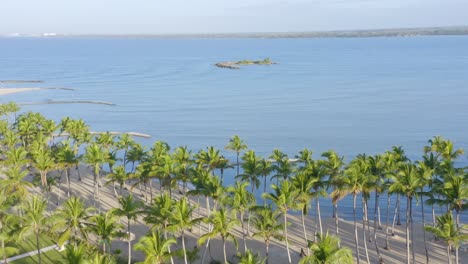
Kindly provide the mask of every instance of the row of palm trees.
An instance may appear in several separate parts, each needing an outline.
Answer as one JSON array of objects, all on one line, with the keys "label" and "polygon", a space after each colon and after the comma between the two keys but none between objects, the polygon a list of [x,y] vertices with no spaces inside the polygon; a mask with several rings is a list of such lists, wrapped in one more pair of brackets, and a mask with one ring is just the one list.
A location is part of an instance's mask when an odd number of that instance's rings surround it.
[{"label": "row of palm trees", "polygon": [[[237,136],[231,138],[225,149],[236,152],[236,162],[232,163],[222,155],[220,150],[212,147],[194,153],[186,147],[178,147],[172,151],[166,142],[157,141],[148,150],[127,134],[117,137],[109,133],[93,135],[84,121],[65,118],[58,124],[37,113],[27,112],[16,117],[17,107],[11,103],[0,107],[3,118],[0,122],[1,146],[6,178],[1,180],[0,186],[6,205],[0,216],[0,226],[4,259],[14,251],[12,238],[18,233],[34,233],[40,257],[39,234],[49,232],[61,246],[68,241],[67,254],[70,258],[91,258],[87,261],[113,261],[109,254],[112,241],[119,238],[128,242],[128,264],[132,261],[132,248],[146,253],[146,263],[162,263],[178,255],[184,259],[184,263],[191,263],[200,254],[202,264],[210,253],[210,240],[220,237],[223,244],[223,262],[228,263],[226,248],[231,240],[237,248],[238,242],[232,230],[240,225],[242,237],[241,263],[257,263],[262,261],[247,246],[251,236],[261,238],[265,244],[265,262],[269,262],[269,246],[272,240],[284,241],[289,263],[292,263],[288,226],[290,213],[301,213],[304,242],[297,246],[306,248],[308,257],[302,259],[302,263],[318,263],[329,258],[338,263],[353,263],[351,251],[339,244],[339,202],[349,195],[353,200],[356,263],[360,262],[359,242],[364,244],[366,261],[370,263],[367,242],[373,241],[378,260],[383,263],[377,241],[377,234],[381,229],[379,196],[387,195],[385,234],[385,249],[390,249],[390,238],[394,233],[394,226],[400,222],[400,200],[403,196],[407,201],[406,219],[407,263],[415,263],[413,240],[413,199],[420,200],[422,213],[426,204],[432,208],[432,224],[426,228],[448,243],[447,257],[451,262],[451,248],[455,249],[458,264],[458,247],[468,238],[461,232],[464,227],[460,221],[460,215],[467,207],[467,170],[455,166],[455,162],[464,152],[460,149],[455,149],[452,142],[435,136],[425,148],[423,159],[412,163],[399,146],[378,156],[359,155],[346,165],[343,158],[333,151],[324,152],[321,159],[313,159],[311,150],[305,149],[292,159],[279,150],[274,150],[270,157],[261,158]],[[87,177],[80,163],[92,168],[93,207],[89,207],[72,192],[72,170],[77,172],[77,181]],[[323,231],[320,203],[321,197],[331,197],[336,238]],[[105,212],[101,203],[102,188],[110,184],[120,207]],[[199,228],[199,244],[204,245],[203,252],[186,250],[185,233],[193,230]],[[150,228],[150,232],[132,247],[132,223],[140,219]],[[236,182],[225,188],[224,179],[225,170],[236,167]],[[357,198],[361,198],[362,222],[362,239],[358,239]],[[57,193],[55,204],[52,200],[55,188],[62,188],[62,176],[65,180],[66,200]],[[374,208],[373,227],[371,232],[368,207],[374,195]],[[313,212],[316,220],[314,227],[306,226],[305,217]],[[437,217],[434,210],[437,206],[446,208],[447,215]],[[262,202],[258,205],[255,194],[263,186]],[[39,186],[42,196],[29,195],[34,186]],[[176,250],[174,238],[181,238],[182,250]],[[201,213],[200,197],[205,197],[205,214]],[[394,210],[390,209],[390,201],[395,194],[397,201]],[[452,227],[449,231],[442,233],[435,232],[445,225]],[[34,174],[32,183],[25,178],[28,174]],[[208,228],[205,233],[200,232],[202,223]],[[390,210],[395,212],[390,224]],[[426,246],[427,263],[430,256]],[[450,217],[455,212],[455,221]],[[196,198],[199,203],[190,202]],[[311,238],[307,231],[314,234]]]}]

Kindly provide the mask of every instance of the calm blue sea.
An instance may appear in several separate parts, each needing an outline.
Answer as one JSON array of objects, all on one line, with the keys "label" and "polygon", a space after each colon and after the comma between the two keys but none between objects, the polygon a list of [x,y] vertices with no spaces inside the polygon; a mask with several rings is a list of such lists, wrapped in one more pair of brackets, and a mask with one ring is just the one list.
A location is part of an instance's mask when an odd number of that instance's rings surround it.
[{"label": "calm blue sea", "polygon": [[[349,160],[358,153],[377,154],[389,149],[394,145],[402,145],[412,159],[418,159],[427,140],[436,135],[441,135],[454,141],[457,147],[468,149],[468,36],[441,36],[439,37],[319,39],[94,39],[66,38],[0,38],[0,79],[30,79],[45,80],[43,84],[16,84],[3,87],[64,87],[76,89],[75,91],[39,91],[2,97],[0,101],[43,102],[50,100],[96,100],[113,102],[116,106],[75,104],[23,106],[23,110],[39,111],[56,121],[65,116],[84,119],[97,131],[135,131],[153,135],[152,140],[139,140],[149,146],[156,140],[165,140],[173,146],[186,145],[195,150],[211,145],[222,148],[233,134],[239,134],[259,155],[268,155],[276,147],[293,156],[304,147],[312,149],[317,159],[324,150],[333,149]],[[266,56],[280,64],[269,66],[246,66],[239,70],[220,69],[213,66],[216,62],[247,59],[262,59]],[[468,165],[466,154],[458,165]],[[349,209],[350,202],[345,200],[343,207]],[[233,158],[233,153],[224,152],[226,157]]]}]

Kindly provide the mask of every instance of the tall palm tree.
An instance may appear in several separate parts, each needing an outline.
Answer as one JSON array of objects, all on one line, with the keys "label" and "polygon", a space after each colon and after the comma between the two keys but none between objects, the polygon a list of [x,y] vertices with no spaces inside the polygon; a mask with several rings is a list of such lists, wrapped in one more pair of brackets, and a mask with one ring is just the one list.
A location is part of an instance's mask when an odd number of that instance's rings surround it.
[{"label": "tall palm tree", "polygon": [[[259,176],[263,177],[263,193],[266,193],[267,183],[267,177],[270,175],[274,168],[273,167],[270,161],[264,158],[259,161],[258,172]],[[266,205],[266,201],[264,198],[264,205]]]},{"label": "tall palm tree", "polygon": [[244,218],[245,212],[249,210],[253,205],[255,203],[255,199],[254,195],[247,190],[248,182],[235,182],[235,186],[229,186],[226,191],[230,194],[229,205],[240,214],[240,220],[242,231],[242,235],[244,247],[244,253],[247,253],[246,234],[244,224]]},{"label": "tall palm tree", "polygon": [[111,244],[112,240],[119,236],[123,227],[118,221],[118,219],[115,215],[113,211],[109,211],[107,212],[98,214],[91,217],[90,220],[89,230],[99,238],[99,244],[102,244],[102,250],[105,255],[107,249],[106,245],[108,245],[110,252],[111,248]]},{"label": "tall palm tree", "polygon": [[94,199],[100,199],[99,193],[99,189],[101,185],[100,178],[100,174],[102,165],[103,165],[107,158],[108,152],[104,151],[106,150],[98,144],[97,143],[93,143],[86,148],[86,152],[84,156],[85,161],[92,166],[93,166],[94,170],[93,189],[93,193]]},{"label": "tall palm tree", "polygon": [[73,241],[76,246],[79,241],[87,241],[88,237],[88,228],[90,225],[89,219],[94,208],[90,207],[86,207],[83,201],[77,197],[73,196],[66,200],[63,204],[61,208],[57,209],[56,214],[58,222],[54,224],[54,230],[58,230],[59,234],[58,243],[61,247],[65,242],[69,240]]},{"label": "tall palm tree", "polygon": [[115,208],[114,211],[117,216],[122,216],[126,217],[127,221],[127,231],[128,253],[128,264],[131,264],[131,252],[132,254],[131,245],[132,238],[131,229],[131,221],[135,221],[141,213],[141,209],[143,206],[142,202],[138,201],[134,199],[132,194],[124,197],[119,197],[119,202],[120,208]]},{"label": "tall palm tree", "polygon": [[79,162],[78,158],[75,155],[74,151],[71,146],[69,141],[65,141],[64,143],[59,146],[55,153],[55,157],[56,161],[60,166],[64,170],[67,183],[67,197],[70,197],[71,193],[70,178],[70,169],[74,166]]},{"label": "tall palm tree", "polygon": [[65,258],[67,261],[67,263],[80,264],[87,264],[88,262],[86,258],[86,249],[85,244],[81,244],[77,245],[75,244],[67,244],[65,248]]},{"label": "tall palm tree", "polygon": [[452,259],[451,254],[452,247],[455,247],[456,259],[456,264],[460,263],[459,262],[458,255],[458,249],[460,245],[463,241],[468,241],[468,234],[462,233],[460,229],[464,229],[468,228],[468,225],[464,225],[460,228],[457,227],[450,212],[449,212],[441,216],[437,217],[437,225],[434,227],[430,226],[426,226],[425,229],[433,234],[440,239],[444,240],[447,244],[447,259],[449,264],[451,264]]},{"label": "tall palm tree", "polygon": [[187,145],[183,147],[179,147],[175,149],[173,154],[172,155],[172,156],[174,160],[177,165],[177,178],[181,181],[183,185],[182,190],[183,188],[183,194],[186,195],[187,189],[187,184],[189,181],[189,169],[193,162],[191,157],[192,157],[191,151],[187,149]]},{"label": "tall palm tree", "polygon": [[274,209],[270,206],[260,206],[253,209],[254,215],[252,222],[253,226],[256,231],[253,235],[253,237],[260,237],[264,240],[265,244],[265,250],[266,264],[270,263],[269,262],[269,247],[272,237],[280,241],[284,239],[280,232],[284,227],[280,224],[279,219],[281,215],[280,211]]},{"label": "tall palm tree", "polygon": [[123,166],[126,167],[127,163],[127,154],[130,148],[136,143],[132,136],[126,133],[119,136],[119,140],[116,145],[117,145],[118,148],[124,151],[123,158]]},{"label": "tall palm tree", "polygon": [[2,190],[0,193],[0,241],[1,245],[0,258],[3,259],[3,263],[7,263],[7,257],[10,255],[15,254],[19,251],[14,242],[16,234],[9,229],[18,223],[18,218],[7,211],[15,204],[11,196],[7,196]]},{"label": "tall palm tree", "polygon": [[184,260],[185,264],[188,264],[187,253],[185,242],[185,231],[191,228],[202,219],[192,219],[193,211],[196,209],[190,205],[186,197],[183,197],[175,204],[173,213],[169,223],[168,229],[177,232],[181,232],[182,242],[182,247],[184,256]]},{"label": "tall palm tree", "polygon": [[229,150],[236,152],[236,158],[237,172],[236,176],[240,174],[240,167],[239,156],[242,150],[243,150],[247,149],[247,145],[245,143],[238,135],[234,135],[229,141],[228,145],[225,147],[228,151]]},{"label": "tall palm tree", "polygon": [[353,260],[352,251],[348,248],[344,247],[340,249],[339,242],[339,238],[328,234],[328,232],[324,234],[317,234],[317,241],[310,245],[310,250],[312,254],[301,259],[300,264],[332,264],[336,263],[345,264],[352,264]]},{"label": "tall palm tree", "polygon": [[406,236],[407,258],[407,264],[411,263],[411,255],[414,264],[415,261],[413,239],[410,239],[410,234],[412,234],[412,221],[412,204],[413,198],[417,195],[417,191],[421,188],[421,177],[420,173],[417,169],[413,163],[403,164],[397,176],[393,178],[393,183],[388,189],[393,192],[398,192],[403,195],[407,197],[406,225]]},{"label": "tall palm tree", "polygon": [[6,178],[4,179],[0,179],[0,187],[2,191],[2,195],[4,195],[15,198],[19,200],[29,197],[30,193],[29,189],[34,185],[32,183],[24,179],[28,174],[28,172],[24,170],[18,165],[13,165],[9,166],[5,172]]},{"label": "tall palm tree", "polygon": [[133,247],[137,250],[142,251],[145,255],[145,260],[141,264],[163,264],[168,259],[172,257],[173,253],[171,253],[170,248],[171,244],[176,244],[176,240],[173,238],[167,238],[161,234],[159,230],[156,230],[146,236],[142,237],[137,244]]},{"label": "tall palm tree", "polygon": [[119,196],[116,190],[115,186],[116,182],[119,186],[119,192],[121,196],[122,194],[126,180],[129,179],[129,174],[128,174],[123,166],[116,166],[118,167],[113,167],[113,169],[111,173],[110,173],[105,177],[109,180],[107,180],[106,184],[112,184],[115,196],[117,197]]},{"label": "tall palm tree", "polygon": [[[159,195],[160,196],[155,197],[153,203],[145,208],[142,212],[145,215],[144,220],[146,224],[152,224],[152,230],[160,229],[164,230],[163,234],[165,239],[168,239],[167,232],[168,225],[170,220],[173,213],[173,209],[176,203],[165,191]],[[171,263],[173,263],[172,255],[171,257]],[[171,252],[171,248],[169,246],[169,252]]]},{"label": "tall palm tree", "polygon": [[291,263],[291,257],[289,247],[288,234],[287,225],[288,225],[287,221],[288,211],[292,209],[297,209],[302,208],[301,199],[300,201],[299,191],[293,184],[288,181],[281,181],[279,186],[274,184],[272,184],[271,188],[273,192],[265,194],[266,199],[271,200],[283,214],[284,226],[284,235],[288,257],[288,262]]},{"label": "tall palm tree", "polygon": [[308,241],[306,228],[305,221],[305,215],[307,215],[313,195],[313,189],[314,185],[318,179],[310,177],[310,174],[305,170],[299,170],[293,177],[291,180],[296,189],[299,191],[299,195],[298,199],[299,199],[302,205],[301,212],[301,217],[303,229],[303,233],[305,242],[305,247],[307,247],[309,242]]},{"label": "tall palm tree", "polygon": [[[238,223],[235,215],[235,211],[231,211],[229,214],[223,207],[219,210],[214,212],[206,221],[213,225],[213,229],[207,233],[201,236],[198,243],[203,244],[211,239],[219,235],[221,238],[223,245],[223,249],[224,263],[228,264],[227,260],[226,247],[226,240],[232,240],[235,244],[237,249],[238,245],[237,240],[234,234],[233,235],[233,230]],[[203,257],[202,262],[203,264]]]},{"label": "tall palm tree", "polygon": [[254,254],[252,251],[248,250],[245,253],[240,256],[238,264],[264,264],[265,261],[258,256],[258,254]]},{"label": "tall palm tree", "polygon": [[40,239],[39,238],[41,233],[43,233],[48,230],[48,225],[51,219],[50,216],[46,216],[47,202],[41,196],[35,195],[25,202],[23,209],[24,209],[24,214],[22,220],[22,232],[31,232],[35,235],[36,241],[36,246],[38,257],[38,263],[41,264],[42,262]]},{"label": "tall palm tree", "polygon": [[55,166],[55,164],[52,156],[50,150],[45,147],[41,147],[33,152],[33,160],[35,168],[39,171],[41,179],[41,184],[43,188],[43,190],[47,190],[47,176],[48,172],[52,170]]}]

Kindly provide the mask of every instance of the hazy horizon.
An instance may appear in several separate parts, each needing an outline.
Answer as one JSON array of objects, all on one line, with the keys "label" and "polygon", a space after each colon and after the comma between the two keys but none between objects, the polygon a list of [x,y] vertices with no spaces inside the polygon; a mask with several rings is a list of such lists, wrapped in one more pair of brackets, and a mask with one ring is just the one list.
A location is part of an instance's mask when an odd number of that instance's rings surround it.
[{"label": "hazy horizon", "polygon": [[95,35],[146,35],[187,34],[225,34],[248,33],[299,32],[335,31],[388,29],[442,27],[463,26],[468,24],[468,1],[458,0],[448,0],[443,2],[436,0],[382,0],[378,1],[364,0],[307,0],[273,1],[261,0],[253,1],[241,0],[235,2],[224,0],[201,0],[194,2],[178,0],[171,1],[121,0],[82,0],[78,2],[55,0],[5,0],[0,3],[0,8],[3,12],[0,18],[0,34],[36,34],[49,33],[80,35],[90,34]]}]

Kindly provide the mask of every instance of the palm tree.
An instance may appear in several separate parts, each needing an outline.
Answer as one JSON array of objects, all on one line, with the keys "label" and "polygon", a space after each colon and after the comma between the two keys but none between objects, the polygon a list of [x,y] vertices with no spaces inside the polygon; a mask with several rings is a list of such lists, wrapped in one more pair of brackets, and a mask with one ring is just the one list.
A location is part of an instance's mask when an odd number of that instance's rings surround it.
[{"label": "palm tree", "polygon": [[55,164],[50,152],[46,147],[41,147],[33,152],[33,161],[37,170],[39,171],[41,179],[41,184],[43,188],[43,190],[47,190],[47,173],[54,168]]},{"label": "palm tree", "polygon": [[144,147],[140,144],[136,143],[132,145],[131,145],[130,149],[127,152],[126,158],[126,162],[129,163],[131,162],[132,166],[131,171],[129,172],[134,172],[135,166],[136,163],[141,161],[144,160],[147,155],[147,154]]},{"label": "palm tree", "polygon": [[[264,178],[263,185],[263,193],[266,193],[267,183],[267,177],[270,175],[274,168],[269,160],[262,158],[259,162],[258,171],[258,175],[263,177]],[[266,201],[264,198],[264,205],[266,205]]]},{"label": "palm tree", "polygon": [[[167,233],[167,229],[170,220],[173,213],[173,209],[175,205],[175,201],[165,192],[164,192],[154,199],[154,201],[151,205],[146,207],[146,208],[142,213],[145,215],[144,220],[146,224],[152,224],[152,230],[160,229],[164,229],[164,238],[166,239],[168,238]],[[171,257],[171,263],[173,263],[172,255]],[[170,246],[169,251],[170,253]]]},{"label": "palm tree", "polygon": [[317,241],[310,245],[310,250],[312,254],[301,259],[300,264],[351,264],[353,263],[353,258],[352,253],[350,249],[345,247],[343,248],[339,248],[339,238],[328,234],[328,232],[325,234],[317,234]]},{"label": "palm tree", "polygon": [[247,149],[247,145],[245,143],[238,135],[234,135],[229,141],[228,145],[225,147],[228,151],[229,150],[236,152],[236,156],[237,172],[236,176],[240,174],[240,169],[239,156],[241,151],[245,149]]},{"label": "palm tree", "polygon": [[0,231],[1,249],[0,256],[2,260],[3,258],[3,263],[7,263],[7,256],[18,253],[18,249],[13,242],[16,234],[9,228],[17,224],[18,218],[11,214],[7,212],[14,204],[14,199],[7,195],[2,191],[0,194]]},{"label": "palm tree", "polygon": [[458,249],[461,243],[468,240],[468,235],[461,232],[462,229],[468,228],[468,225],[464,225],[459,229],[454,222],[451,212],[449,212],[441,216],[437,217],[437,225],[434,227],[430,226],[426,226],[425,230],[430,232],[440,239],[444,240],[447,244],[447,253],[448,263],[451,264],[451,253],[452,247],[455,247],[456,259],[455,263],[457,264],[459,263],[458,254]]},{"label": "palm tree", "polygon": [[106,245],[110,246],[109,247],[109,252],[111,249],[111,243],[113,239],[117,237],[121,234],[121,230],[123,227],[119,222],[118,224],[118,219],[115,215],[113,211],[109,211],[107,212],[98,214],[90,218],[90,223],[89,230],[96,235],[99,239],[98,243],[102,244],[102,250],[105,255],[106,251]]},{"label": "palm tree", "polygon": [[310,174],[305,170],[299,170],[293,177],[291,180],[295,187],[299,192],[299,198],[301,202],[302,206],[301,211],[301,219],[302,221],[305,245],[307,248],[308,242],[306,227],[305,222],[305,217],[308,213],[310,202],[312,199],[313,193],[312,188],[313,190],[314,185],[318,179],[310,177]]},{"label": "palm tree", "polygon": [[93,183],[94,189],[93,193],[94,199],[100,199],[99,192],[99,188],[101,184],[100,179],[100,173],[102,165],[103,165],[107,158],[108,153],[98,144],[97,143],[93,143],[86,148],[86,152],[84,156],[84,158],[86,162],[94,167],[94,176]]},{"label": "palm tree", "polygon": [[248,250],[245,253],[240,256],[238,264],[264,264],[265,261],[258,256],[258,254],[254,254],[252,251]]},{"label": "palm tree", "polygon": [[414,249],[413,240],[414,239],[410,239],[410,233],[412,236],[412,202],[413,198],[417,195],[417,191],[421,188],[421,176],[419,172],[413,163],[403,164],[397,176],[393,178],[393,183],[388,189],[393,192],[397,192],[407,197],[406,227],[406,236],[407,258],[407,264],[411,263],[410,256],[413,255],[413,264],[414,262],[414,252],[412,249],[413,254],[410,254],[410,245],[413,250]]},{"label": "palm tree", "polygon": [[279,219],[281,215],[278,210],[274,210],[269,206],[260,206],[252,209],[254,213],[252,224],[256,231],[253,235],[253,237],[260,237],[264,240],[266,249],[265,254],[266,260],[266,264],[268,264],[269,258],[269,247],[272,237],[278,240],[282,240],[283,236],[281,235],[281,231],[284,227],[279,223]]},{"label": "palm tree", "polygon": [[114,209],[117,216],[125,216],[127,219],[127,231],[128,253],[128,264],[131,264],[131,243],[132,239],[131,228],[131,221],[135,221],[141,213],[140,207],[143,207],[143,203],[134,199],[132,194],[129,195],[124,197],[119,197],[119,202],[120,208]]},{"label": "palm tree", "polygon": [[[353,209],[354,227],[355,239],[356,261],[358,264],[360,263],[359,250],[359,244],[357,224],[357,217],[356,212],[357,210],[356,205],[357,195],[363,191],[365,182],[363,178],[365,178],[362,172],[365,168],[365,163],[357,162],[357,160],[353,160],[345,171],[345,175],[343,179],[344,190],[347,191],[353,195]],[[366,243],[367,243],[365,238],[364,241],[367,262],[369,263],[369,261]],[[365,225],[363,225],[364,235],[365,233]]]},{"label": "palm tree", "polygon": [[133,145],[136,143],[132,136],[126,133],[121,135],[120,134],[119,140],[117,143],[117,147],[122,150],[124,150],[123,159],[123,167],[126,167],[127,163],[127,153],[132,146]]},{"label": "palm tree", "polygon": [[80,264],[88,264],[88,262],[86,258],[86,249],[85,244],[78,244],[80,245],[73,244],[69,244],[64,248],[66,248],[65,253],[65,258],[67,261],[67,263]]},{"label": "palm tree", "polygon": [[87,241],[88,235],[88,228],[90,225],[89,219],[94,208],[90,207],[86,207],[83,201],[77,197],[73,196],[66,200],[60,209],[57,210],[56,214],[58,221],[54,226],[54,230],[59,230],[58,244],[61,246],[67,241],[72,240],[76,246],[80,240]]},{"label": "palm tree", "polygon": [[281,181],[279,186],[274,184],[272,184],[271,188],[273,192],[265,194],[265,198],[271,200],[282,213],[284,221],[284,236],[286,244],[286,248],[288,256],[289,263],[291,263],[291,259],[289,247],[288,234],[287,227],[288,223],[287,222],[287,215],[289,210],[302,208],[301,201],[299,195],[299,190],[293,185],[288,181]]},{"label": "palm tree", "polygon": [[47,201],[40,196],[39,195],[35,195],[25,202],[23,209],[24,209],[24,214],[22,220],[22,232],[26,232],[31,231],[35,235],[36,241],[36,247],[38,255],[38,263],[41,264],[42,262],[41,253],[40,248],[41,250],[40,240],[39,238],[40,234],[48,230],[48,225],[50,222],[51,218],[45,214],[47,207]]},{"label": "palm tree", "polygon": [[187,189],[187,184],[189,180],[189,169],[193,162],[191,158],[191,154],[192,155],[190,150],[188,150],[187,146],[183,146],[185,147],[179,147],[175,149],[173,154],[172,155],[172,156],[174,160],[177,165],[177,174],[178,180],[180,180],[183,184],[183,191],[184,195],[186,195]]},{"label": "palm tree", "polygon": [[246,236],[244,225],[244,216],[245,212],[249,210],[253,205],[255,203],[255,199],[254,195],[247,190],[248,182],[236,182],[234,186],[229,186],[226,191],[230,194],[229,205],[240,214],[240,220],[242,231],[242,235],[244,247],[244,253],[248,252],[247,251]]},{"label": "palm tree", "polygon": [[161,234],[160,235],[159,229],[146,236],[142,237],[137,244],[133,247],[137,250],[142,251],[146,256],[144,261],[139,263],[146,264],[160,264],[165,263],[166,260],[172,257],[172,254],[169,247],[173,244],[176,244],[176,240],[173,238],[167,238]]},{"label": "palm tree", "polygon": [[20,166],[16,165],[11,166],[7,167],[5,174],[7,178],[5,179],[0,179],[0,186],[2,191],[2,195],[10,196],[20,200],[28,197],[30,193],[29,190],[34,184],[23,179],[28,175],[28,172],[22,170]]},{"label": "palm tree", "polygon": [[[214,227],[209,232],[201,236],[198,243],[203,244],[213,238],[219,235],[221,237],[223,244],[223,249],[224,263],[228,264],[227,260],[226,247],[226,240],[232,240],[235,244],[237,249],[238,245],[237,240],[235,236],[232,232],[235,227],[238,223],[235,215],[235,211],[231,211],[230,215],[223,207],[219,211],[215,211],[206,221],[210,223]],[[203,257],[202,262],[203,264]]]},{"label": "palm tree", "polygon": [[185,230],[190,229],[198,222],[202,219],[192,219],[193,211],[196,209],[190,205],[186,197],[183,197],[175,204],[173,213],[169,223],[168,229],[181,233],[182,240],[182,244],[184,259],[185,264],[188,264],[187,253],[185,242]]},{"label": "palm tree", "polygon": [[99,254],[101,253],[97,252],[88,260],[88,264],[116,264],[117,262],[113,256],[104,254]]},{"label": "palm tree", "polygon": [[55,154],[56,155],[55,157],[56,161],[63,169],[64,170],[67,183],[67,197],[70,197],[71,193],[70,178],[70,168],[75,165],[79,162],[78,158],[75,155],[74,151],[71,146],[69,141],[65,141],[64,143],[60,145]]},{"label": "palm tree", "polygon": [[444,197],[442,203],[448,205],[448,210],[455,210],[456,215],[455,219],[457,227],[461,226],[460,225],[460,215],[461,211],[468,209],[468,205],[466,202],[468,199],[468,179],[465,175],[461,174],[450,174],[445,177],[445,181],[441,190],[442,197]]},{"label": "palm tree", "polygon": [[122,196],[122,192],[125,185],[125,181],[129,178],[129,176],[124,167],[125,166],[116,166],[118,167],[114,167],[112,173],[109,174],[105,177],[109,179],[108,180],[106,184],[112,184],[115,196],[117,197],[119,196],[115,188],[115,184],[116,182],[119,186],[119,192]]}]

